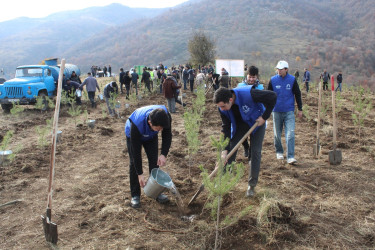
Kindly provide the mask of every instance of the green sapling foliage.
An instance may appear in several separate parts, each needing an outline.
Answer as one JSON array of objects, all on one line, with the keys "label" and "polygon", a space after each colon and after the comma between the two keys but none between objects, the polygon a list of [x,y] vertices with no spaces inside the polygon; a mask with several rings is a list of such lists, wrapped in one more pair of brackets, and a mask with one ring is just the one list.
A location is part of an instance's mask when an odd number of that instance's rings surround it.
[{"label": "green sapling foliage", "polygon": [[18,103],[13,103],[13,106],[11,110],[10,111],[11,114],[15,116],[19,116],[24,110],[25,108],[17,102]]},{"label": "green sapling foliage", "polygon": [[38,126],[35,128],[36,132],[38,135],[38,140],[37,145],[39,148],[43,148],[46,147],[49,143],[48,139],[47,141],[47,136],[51,130],[52,128],[52,124],[53,118],[46,120],[46,126]]},{"label": "green sapling foliage", "polygon": [[372,109],[371,99],[366,99],[368,98],[364,97],[363,98],[364,90],[363,88],[359,90],[359,91],[354,99],[355,100],[354,105],[354,109],[352,115],[352,119],[354,126],[358,126],[358,130],[359,140],[361,136],[361,130],[364,126],[364,121],[366,117],[368,114]]},{"label": "green sapling foliage", "polygon": [[[197,95],[193,102],[193,106],[192,109],[186,109],[184,116],[184,124],[186,133],[186,137],[188,144],[189,166],[193,165],[192,160],[194,155],[198,152],[201,142],[199,139],[199,133],[201,121],[205,110],[205,92],[204,87],[199,87],[197,93]],[[190,166],[189,168],[189,175],[190,173]]]},{"label": "green sapling foliage", "polygon": [[10,131],[7,131],[3,138],[3,139],[0,145],[0,151],[5,151],[9,149],[8,147],[12,137],[13,137],[14,133],[12,130],[8,130]]},{"label": "green sapling foliage", "polygon": [[216,246],[219,239],[220,225],[220,210],[223,196],[229,193],[229,191],[235,187],[243,176],[245,171],[245,166],[241,163],[237,164],[234,162],[226,167],[221,157],[221,153],[225,148],[229,141],[228,138],[224,140],[224,136],[222,134],[219,140],[217,140],[211,136],[210,138],[213,146],[215,147],[217,151],[218,171],[216,177],[211,180],[207,171],[202,165],[200,167],[202,171],[203,182],[209,193],[207,202],[205,206],[211,210],[211,215],[216,221],[216,235],[215,244]]},{"label": "green sapling foliage", "polygon": [[303,115],[304,116],[305,116],[308,122],[311,120],[310,112],[309,110],[309,106],[306,104],[304,104],[302,109]]},{"label": "green sapling foliage", "polygon": [[75,127],[77,124],[77,120],[79,115],[82,113],[81,106],[77,105],[73,102],[70,106],[68,110],[68,114],[72,116],[74,121]]}]

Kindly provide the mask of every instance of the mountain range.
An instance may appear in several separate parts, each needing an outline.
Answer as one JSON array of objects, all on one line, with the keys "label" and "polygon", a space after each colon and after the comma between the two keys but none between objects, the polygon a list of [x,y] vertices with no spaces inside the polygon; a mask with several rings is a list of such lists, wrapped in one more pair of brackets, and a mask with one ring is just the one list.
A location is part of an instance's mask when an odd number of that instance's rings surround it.
[{"label": "mountain range", "polygon": [[189,61],[188,42],[196,31],[201,31],[215,41],[217,58],[226,59],[244,59],[245,63],[257,65],[260,69],[262,76],[266,78],[273,74],[277,61],[282,59],[289,61],[291,74],[298,68],[301,74],[306,66],[312,73],[313,81],[318,81],[320,72],[326,68],[332,75],[342,70],[345,84],[375,87],[375,14],[375,8],[372,0],[215,0],[208,1],[200,0],[191,0],[173,8],[161,9],[143,9],[131,8],[118,4],[112,4],[105,7],[95,7],[77,11],[66,11],[40,19],[21,18],[0,23],[0,67],[7,71],[13,71],[16,66],[24,64],[35,64],[49,57],[66,58],[67,62],[77,64],[85,73],[93,65],[103,66],[111,63],[113,72],[118,72],[120,67],[129,68],[135,65],[155,66],[162,61],[164,65],[183,64]]}]

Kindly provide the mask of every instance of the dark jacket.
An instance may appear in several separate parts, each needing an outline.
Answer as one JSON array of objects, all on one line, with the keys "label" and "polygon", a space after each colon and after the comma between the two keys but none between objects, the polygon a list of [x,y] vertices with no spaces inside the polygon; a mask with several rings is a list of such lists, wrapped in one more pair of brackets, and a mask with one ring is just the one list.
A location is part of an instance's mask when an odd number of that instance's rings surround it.
[{"label": "dark jacket", "polygon": [[123,84],[125,84],[125,72],[121,71],[123,72],[120,72],[119,77],[119,82]]},{"label": "dark jacket", "polygon": [[182,86],[177,86],[177,84],[173,77],[167,77],[163,84],[163,93],[165,98],[169,99],[174,98],[176,94],[176,90]]},{"label": "dark jacket", "polygon": [[118,93],[118,89],[117,87],[113,87],[112,88],[111,83],[109,83],[105,85],[103,92],[104,92],[104,96],[107,98],[110,98],[114,92]]},{"label": "dark jacket", "polygon": [[142,75],[141,82],[149,83],[150,81],[151,76],[149,72],[148,71],[144,71]]}]

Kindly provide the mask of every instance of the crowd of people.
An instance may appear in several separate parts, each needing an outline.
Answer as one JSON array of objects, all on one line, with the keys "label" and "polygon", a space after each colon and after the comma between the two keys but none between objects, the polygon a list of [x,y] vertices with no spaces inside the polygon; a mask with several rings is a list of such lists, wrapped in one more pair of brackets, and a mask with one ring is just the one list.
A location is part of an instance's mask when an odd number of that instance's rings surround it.
[{"label": "crowd of people", "polygon": [[[221,154],[222,160],[226,159],[228,154],[252,127],[257,126],[250,135],[250,144],[247,139],[243,142],[244,154],[248,159],[250,168],[246,196],[250,197],[254,196],[260,170],[263,140],[266,132],[266,122],[272,114],[275,155],[276,160],[286,160],[287,164],[295,165],[297,161],[294,148],[295,144],[295,113],[300,119],[302,115],[302,102],[301,91],[298,83],[299,75],[298,69],[293,75],[289,73],[289,64],[285,61],[279,61],[275,68],[277,73],[269,79],[267,90],[259,80],[259,69],[255,66],[245,66],[245,76],[243,81],[236,86],[232,86],[231,79],[227,70],[222,68],[219,75],[212,65],[194,68],[189,65],[181,65],[169,68],[161,63],[155,68],[144,67],[140,76],[133,67],[129,72],[121,68],[119,75],[119,88],[115,81],[109,82],[104,88],[104,95],[110,115],[114,115],[114,110],[109,101],[114,93],[126,94],[128,100],[131,90],[138,96],[140,83],[144,85],[144,91],[151,93],[154,89],[166,98],[168,108],[157,103],[136,109],[128,118],[125,125],[125,132],[129,158],[129,167],[131,200],[130,205],[134,208],[140,208],[141,187],[146,186],[146,180],[142,168],[142,146],[145,151],[148,159],[149,171],[165,165],[172,140],[171,128],[172,124],[172,114],[176,112],[176,103],[183,104],[178,97],[181,90],[194,93],[194,88],[205,85],[206,91],[211,89],[214,93],[213,100],[217,107],[222,122],[221,130],[225,138],[229,138],[229,143]],[[95,77],[89,72],[87,77],[82,83],[75,73],[65,83],[64,88],[68,91],[82,90],[85,85],[92,107],[96,108],[95,97],[96,89],[100,92],[100,88]],[[304,84],[306,92],[309,92],[310,72],[305,68],[302,80]],[[320,77],[323,84],[323,90],[328,89],[329,74],[325,69]],[[169,199],[165,194],[161,193],[156,200],[161,203],[166,203]],[[158,151],[158,132],[162,133],[162,145],[160,155]],[[337,79],[338,85],[336,89],[341,91],[342,73],[338,72]],[[236,151],[225,163],[229,164],[236,160]],[[285,150],[282,144],[281,138],[284,130],[285,136]],[[82,103],[77,97],[77,104]]]}]

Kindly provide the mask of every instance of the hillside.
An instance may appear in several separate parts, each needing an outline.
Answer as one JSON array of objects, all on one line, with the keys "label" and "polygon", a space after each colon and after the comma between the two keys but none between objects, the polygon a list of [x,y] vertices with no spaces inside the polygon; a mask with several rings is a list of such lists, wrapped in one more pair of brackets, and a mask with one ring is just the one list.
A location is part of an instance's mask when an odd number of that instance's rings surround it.
[{"label": "hillside", "polygon": [[[124,24],[142,18],[150,18],[162,13],[165,9],[130,8],[120,4],[112,4],[104,7],[94,7],[73,11],[66,11],[53,14],[45,18],[20,18],[0,23],[0,68],[4,68],[5,72],[14,72],[15,68],[20,65],[40,63],[43,59],[54,57],[62,58],[73,45],[83,42],[83,43],[91,37],[101,33],[109,35],[105,30],[109,28]],[[77,52],[73,54],[84,56]]]},{"label": "hillside", "polygon": [[[375,245],[375,172],[374,168],[375,152],[375,109],[369,110],[364,118],[363,126],[354,125],[352,115],[356,102],[353,97],[374,101],[375,95],[345,88],[342,95],[338,96],[336,105],[338,127],[337,144],[342,153],[343,159],[340,165],[329,165],[328,154],[333,148],[332,139],[331,93],[323,92],[323,104],[327,112],[321,114],[320,144],[322,148],[322,155],[318,158],[313,155],[313,147],[316,143],[317,107],[318,94],[315,88],[307,95],[303,92],[304,117],[296,120],[296,157],[298,161],[295,166],[288,165],[285,160],[276,160],[273,142],[272,118],[268,120],[268,124],[263,145],[261,169],[255,197],[251,199],[245,197],[249,168],[241,146],[236,159],[246,166],[245,174],[233,190],[224,196],[221,208],[221,249],[373,249]],[[129,161],[124,133],[124,122],[136,108],[150,104],[166,104],[165,98],[155,92],[150,95],[143,94],[143,100],[126,100],[124,95],[119,96],[122,105],[120,111],[121,118],[105,117],[106,103],[101,101],[97,109],[92,109],[87,98],[83,99],[82,109],[88,112],[77,117],[77,125],[68,112],[69,107],[62,104],[59,121],[59,128],[62,132],[61,141],[57,144],[54,194],[52,205],[52,222],[57,224],[59,236],[58,249],[213,249],[215,236],[215,224],[206,205],[208,193],[206,189],[182,214],[178,209],[175,197],[169,191],[170,203],[163,206],[141,192],[141,208],[136,210],[130,207],[129,172]],[[0,205],[14,201],[0,208],[0,241],[3,249],[47,249],[56,248],[46,243],[40,216],[45,213],[50,159],[50,147],[42,145],[42,134],[38,134],[46,125],[46,120],[53,116],[53,110],[42,112],[31,105],[18,115],[0,113],[0,141],[8,130],[15,131],[8,148],[18,151],[14,162],[0,167]],[[201,183],[202,179],[198,166],[203,165],[210,173],[214,168],[217,154],[210,141],[210,137],[219,138],[221,121],[216,105],[212,101],[212,93],[209,92],[200,131],[200,148],[192,163],[187,156],[187,146],[182,107],[177,105],[178,112],[172,115],[172,145],[167,158],[167,165],[161,168],[170,175],[186,205]],[[188,91],[185,101],[190,109],[195,96]],[[87,128],[86,119],[96,119],[96,125],[93,129]],[[147,160],[143,151],[143,169],[147,177]],[[99,82],[101,87],[112,79],[100,77]],[[45,135],[48,144],[50,137],[48,131]]]},{"label": "hillside", "polygon": [[[79,65],[84,73],[93,65],[112,65],[113,72],[118,72],[120,67],[129,68],[135,65],[155,66],[161,61],[166,65],[186,63],[189,59],[187,44],[194,31],[201,30],[215,40],[217,58],[244,59],[247,64],[255,64],[260,67],[263,77],[268,78],[273,72],[275,63],[280,59],[288,60],[293,72],[297,67],[301,72],[305,66],[312,72],[313,81],[318,81],[320,72],[325,68],[333,75],[342,69],[345,83],[373,87],[375,83],[375,29],[375,8],[372,0],[331,0],[327,1],[317,0],[293,0],[285,1],[263,0],[214,0],[207,4],[203,1],[195,0],[179,5],[157,16],[147,15],[137,21],[133,19],[115,23],[116,18],[107,20],[111,17],[124,17],[122,8],[118,8],[117,15],[100,8],[89,16],[95,17],[95,28],[85,18],[78,18],[73,14],[68,18],[73,24],[65,26],[56,24],[52,30],[60,30],[52,39],[48,39],[51,29],[30,29],[35,32],[27,32],[23,35],[9,36],[0,43],[0,66],[9,70],[20,64],[39,62],[46,57],[65,57],[67,61]],[[35,40],[35,36],[44,38]],[[103,29],[97,30],[98,25]],[[0,24],[0,38],[2,33]],[[112,24],[107,25],[106,21]]]}]

